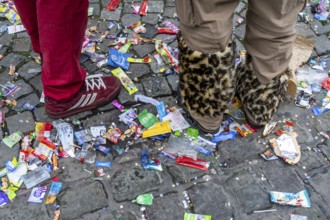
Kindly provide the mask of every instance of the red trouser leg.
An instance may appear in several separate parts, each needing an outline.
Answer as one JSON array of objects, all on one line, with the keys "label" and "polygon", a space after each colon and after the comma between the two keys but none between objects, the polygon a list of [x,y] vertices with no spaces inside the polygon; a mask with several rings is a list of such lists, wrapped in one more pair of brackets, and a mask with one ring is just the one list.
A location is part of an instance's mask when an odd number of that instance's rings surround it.
[{"label": "red trouser leg", "polygon": [[[28,14],[33,13],[33,9],[36,10],[37,24],[40,48],[43,60],[42,71],[42,80],[44,88],[44,92],[46,96],[59,101],[65,101],[71,99],[80,89],[84,82],[86,76],[86,72],[80,65],[80,59],[81,49],[88,18],[88,0],[15,0],[16,5],[20,14],[22,13],[22,20],[32,20]],[[34,29],[30,21],[23,21],[26,26],[27,30]],[[25,7],[25,2],[34,2],[35,6]],[[32,39],[35,36],[30,35]]]},{"label": "red trouser leg", "polygon": [[31,39],[32,44],[34,51],[40,54],[41,53],[39,41],[38,23],[37,18],[36,0],[14,0],[15,5],[18,12],[22,20],[22,22],[26,29]]}]

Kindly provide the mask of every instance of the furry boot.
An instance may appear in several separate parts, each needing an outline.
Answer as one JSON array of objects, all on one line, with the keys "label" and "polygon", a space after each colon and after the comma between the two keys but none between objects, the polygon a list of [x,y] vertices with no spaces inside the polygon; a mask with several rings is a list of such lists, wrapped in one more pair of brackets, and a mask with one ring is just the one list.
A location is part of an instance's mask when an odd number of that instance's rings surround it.
[{"label": "furry boot", "polygon": [[188,48],[184,39],[178,36],[179,56],[179,94],[181,97],[181,103],[191,116],[198,124],[201,129],[206,132],[215,132],[219,128],[223,118],[223,114],[231,102],[234,95],[236,82],[234,69],[235,65],[234,59],[235,43],[229,43],[225,50],[221,52],[211,53],[205,53],[198,51],[193,51]]},{"label": "furry boot", "polygon": [[251,62],[251,56],[248,55],[245,63],[240,63],[236,70],[237,74],[237,93],[243,105],[247,120],[252,126],[257,127],[261,127],[265,125],[270,122],[274,114],[278,109],[280,105],[283,101],[287,93],[288,83],[290,77],[291,71],[289,68],[280,75],[273,79],[267,84],[260,83],[258,79],[254,73]]}]

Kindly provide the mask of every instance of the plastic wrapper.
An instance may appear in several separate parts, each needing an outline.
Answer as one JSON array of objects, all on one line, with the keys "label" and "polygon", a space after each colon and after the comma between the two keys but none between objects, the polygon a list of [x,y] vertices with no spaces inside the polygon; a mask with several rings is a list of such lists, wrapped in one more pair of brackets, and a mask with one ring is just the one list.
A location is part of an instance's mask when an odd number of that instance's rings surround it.
[{"label": "plastic wrapper", "polygon": [[171,29],[173,31],[177,33],[181,30],[175,25],[171,22],[166,20],[162,22],[162,25],[167,27]]},{"label": "plastic wrapper", "polygon": [[212,220],[212,216],[208,215],[195,214],[189,213],[185,213],[184,218],[183,220]]},{"label": "plastic wrapper", "polygon": [[54,200],[55,202],[57,196],[60,192],[62,186],[62,182],[52,182],[49,193],[48,194],[46,199],[45,204],[50,204],[54,203]]},{"label": "plastic wrapper", "polygon": [[97,145],[96,147],[95,145],[95,149],[101,152],[106,155],[108,155],[110,153],[111,149],[101,145]]},{"label": "plastic wrapper", "polygon": [[201,170],[207,171],[209,167],[210,163],[210,162],[200,159],[194,159],[194,158],[178,156],[176,162],[176,164],[185,166]]},{"label": "plastic wrapper", "polygon": [[98,137],[103,135],[106,131],[106,127],[104,126],[91,126],[93,127],[89,127],[91,128],[89,129],[92,136],[93,137]]},{"label": "plastic wrapper", "polygon": [[131,63],[150,63],[152,62],[152,58],[151,58],[147,56],[148,57],[142,58],[127,58],[127,61]]},{"label": "plastic wrapper", "polygon": [[159,40],[156,40],[155,43],[155,48],[157,52],[161,55],[163,59],[166,64],[169,64],[173,66],[177,66],[178,64],[178,60],[171,54],[170,50],[167,45],[166,45]]},{"label": "plastic wrapper", "polygon": [[319,83],[319,84],[323,82],[328,79],[328,74],[326,71],[318,70],[313,69],[309,67],[302,67],[297,69],[296,77],[297,81],[305,81],[309,83],[310,84],[315,83]]},{"label": "plastic wrapper", "polygon": [[73,130],[70,124],[67,123],[61,119],[54,121],[53,124],[54,126],[57,130],[59,137],[60,140],[65,152],[71,157],[75,157],[74,152],[74,145]]},{"label": "plastic wrapper", "polygon": [[173,111],[175,112],[171,112],[162,118],[162,120],[169,120],[170,122],[171,127],[172,131],[175,131],[182,130],[186,129],[190,127],[190,125],[182,115],[179,111]]},{"label": "plastic wrapper", "polygon": [[25,136],[19,131],[17,131],[13,133],[7,137],[3,138],[2,141],[2,142],[10,148],[11,148],[23,138]]},{"label": "plastic wrapper", "polygon": [[0,83],[1,88],[1,92],[2,92],[4,96],[8,96],[19,90],[20,88],[14,84],[10,82],[5,83],[7,84],[1,85]]},{"label": "plastic wrapper", "polygon": [[196,159],[197,157],[198,152],[191,147],[190,146],[190,141],[187,139],[182,137],[178,137],[173,135],[171,135],[168,142],[168,146],[164,149],[167,153],[174,155],[183,156],[185,156]]},{"label": "plastic wrapper", "polygon": [[159,122],[155,123],[152,127],[142,133],[142,137],[145,138],[158,135],[170,133],[171,131],[170,122],[168,121],[162,121],[164,122]]},{"label": "plastic wrapper", "polygon": [[110,128],[107,132],[103,134],[103,137],[115,144],[117,144],[120,136],[122,135],[122,131],[118,128],[116,127],[114,128]]},{"label": "plastic wrapper", "polygon": [[23,181],[27,188],[28,189],[29,189],[46,180],[51,178],[50,174],[49,173],[45,167],[41,166],[39,167],[38,167],[32,171],[31,171],[22,177]]},{"label": "plastic wrapper", "polygon": [[24,103],[23,101],[23,105],[22,103],[21,108],[27,110],[32,111],[36,109],[36,106],[29,103],[25,101]]},{"label": "plastic wrapper", "polygon": [[124,108],[124,106],[120,104],[117,100],[114,100],[114,102],[113,100],[111,104],[115,107],[120,111],[122,111]]},{"label": "plastic wrapper", "polygon": [[128,41],[125,45],[121,47],[118,51],[122,53],[127,53],[132,43],[129,41]]},{"label": "plastic wrapper", "polygon": [[139,3],[135,4],[132,4],[132,13],[135,14],[139,14],[140,9],[141,5],[142,4],[137,4]]},{"label": "plastic wrapper", "polygon": [[126,111],[120,115],[119,116],[119,120],[127,125],[131,124],[129,123],[136,119],[137,115],[136,112],[132,109],[130,109]]},{"label": "plastic wrapper", "polygon": [[144,194],[137,196],[137,198],[131,202],[136,203],[142,205],[146,205],[151,206],[153,202],[153,195],[151,194]]},{"label": "plastic wrapper", "polygon": [[10,204],[10,201],[6,193],[2,191],[0,191],[0,207],[2,207],[6,205]]},{"label": "plastic wrapper", "polygon": [[112,74],[119,79],[126,90],[128,91],[129,95],[131,95],[138,91],[138,89],[133,82],[126,74],[121,68],[116,68],[118,69],[112,70]]},{"label": "plastic wrapper", "polygon": [[194,150],[207,156],[210,156],[212,154],[212,150],[211,149],[207,149],[200,145],[198,142],[192,141],[189,146],[194,149]]},{"label": "plastic wrapper", "polygon": [[96,161],[95,166],[98,167],[103,167],[110,168],[111,164],[111,162],[101,161]]},{"label": "plastic wrapper", "polygon": [[283,205],[295,206],[300,207],[305,207],[310,208],[311,206],[311,202],[308,195],[306,189],[295,194],[294,193],[282,192],[270,191],[270,198],[273,203],[277,203]]},{"label": "plastic wrapper", "polygon": [[141,155],[141,164],[144,169],[148,170],[152,170],[163,171],[162,167],[159,161],[157,160],[150,160],[149,157],[149,152],[146,150],[142,150]]},{"label": "plastic wrapper", "polygon": [[3,110],[0,110],[0,125],[4,123],[5,121],[5,114]]},{"label": "plastic wrapper", "polygon": [[157,117],[153,115],[154,114],[147,112],[149,111],[145,109],[145,110],[142,111],[137,117],[139,121],[145,128],[149,128],[153,126],[157,121],[158,123],[158,121]]},{"label": "plastic wrapper", "polygon": [[177,33],[177,32],[169,28],[158,27],[157,29],[157,33],[160,34],[165,34],[176,35]]},{"label": "plastic wrapper", "polygon": [[41,160],[43,161],[47,159],[53,151],[55,148],[55,144],[50,141],[49,141],[45,139],[41,140],[38,146],[38,148],[37,146],[33,152],[33,155],[37,157]]},{"label": "plastic wrapper", "polygon": [[21,19],[19,15],[12,9],[10,9],[5,15],[5,16],[12,24],[17,25],[21,23]]},{"label": "plastic wrapper", "polygon": [[326,112],[330,109],[330,103],[325,106],[323,107],[314,107],[313,109],[313,113],[317,116],[319,116]]},{"label": "plastic wrapper", "polygon": [[140,15],[142,16],[146,16],[147,15],[148,5],[148,0],[144,0],[141,5],[139,12]]},{"label": "plastic wrapper", "polygon": [[127,58],[131,57],[131,54],[123,53],[122,53],[115,49],[111,48],[109,52],[108,65],[109,65],[116,68],[117,67],[119,67],[123,69],[128,70],[129,68],[130,63],[127,60]]},{"label": "plastic wrapper", "polygon": [[75,131],[74,134],[75,137],[77,141],[78,145],[83,145],[84,143],[92,141],[92,137],[90,133],[89,134],[89,130],[86,129],[86,130]]},{"label": "plastic wrapper", "polygon": [[53,127],[51,123],[36,122],[35,128],[36,140],[41,140],[45,138],[49,138],[50,136],[50,131],[51,131]]},{"label": "plastic wrapper", "polygon": [[28,202],[33,203],[41,204],[43,201],[46,194],[46,192],[48,188],[47,186],[38,186],[40,187],[35,187],[33,188],[29,197]]},{"label": "plastic wrapper", "polygon": [[111,0],[109,4],[106,6],[106,10],[114,11],[118,6],[120,2],[120,0]]},{"label": "plastic wrapper", "polygon": [[213,137],[211,141],[214,143],[220,142],[228,140],[235,140],[236,138],[236,136],[237,132],[235,131],[229,131],[231,132],[223,133],[222,133],[218,135]]}]

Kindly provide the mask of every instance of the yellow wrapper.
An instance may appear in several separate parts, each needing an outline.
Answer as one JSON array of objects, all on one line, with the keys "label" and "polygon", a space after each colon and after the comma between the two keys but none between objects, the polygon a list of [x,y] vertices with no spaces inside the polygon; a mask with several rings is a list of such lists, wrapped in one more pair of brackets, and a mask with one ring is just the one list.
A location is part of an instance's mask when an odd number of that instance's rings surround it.
[{"label": "yellow wrapper", "polygon": [[162,134],[170,133],[171,131],[170,122],[168,121],[162,121],[164,122],[159,122],[154,124],[151,128],[147,130],[142,133],[142,137],[145,138]]},{"label": "yellow wrapper", "polygon": [[136,63],[150,63],[152,62],[152,58],[146,57],[148,58],[132,58],[131,57],[127,58],[128,63],[129,62]]},{"label": "yellow wrapper", "polygon": [[10,9],[5,15],[6,17],[12,24],[17,25],[21,23],[21,19],[20,17],[14,10]]},{"label": "yellow wrapper", "polygon": [[138,89],[132,81],[120,67],[118,67],[118,68],[111,71],[113,75],[119,79],[124,87],[128,92],[131,95],[138,91]]}]

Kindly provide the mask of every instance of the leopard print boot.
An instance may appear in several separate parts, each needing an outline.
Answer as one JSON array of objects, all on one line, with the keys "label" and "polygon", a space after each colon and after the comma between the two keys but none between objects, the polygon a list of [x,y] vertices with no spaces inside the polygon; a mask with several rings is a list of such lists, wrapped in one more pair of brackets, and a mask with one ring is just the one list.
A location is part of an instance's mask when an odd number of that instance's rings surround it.
[{"label": "leopard print boot", "polygon": [[205,53],[198,51],[193,51],[189,49],[184,39],[180,36],[178,37],[179,57],[179,94],[181,97],[181,103],[203,132],[214,132],[218,130],[223,118],[223,114],[228,107],[232,100],[235,92],[235,86],[236,82],[234,69],[235,65],[234,59],[235,43],[229,43],[225,50],[221,52],[211,53]]},{"label": "leopard print boot", "polygon": [[261,127],[265,125],[270,122],[273,116],[278,109],[280,105],[283,101],[287,93],[288,82],[291,72],[289,68],[280,75],[273,79],[267,84],[260,83],[252,68],[251,57],[252,56],[248,55],[245,63],[240,63],[236,69],[237,75],[237,92],[238,96],[242,102],[248,123],[255,127]]}]

